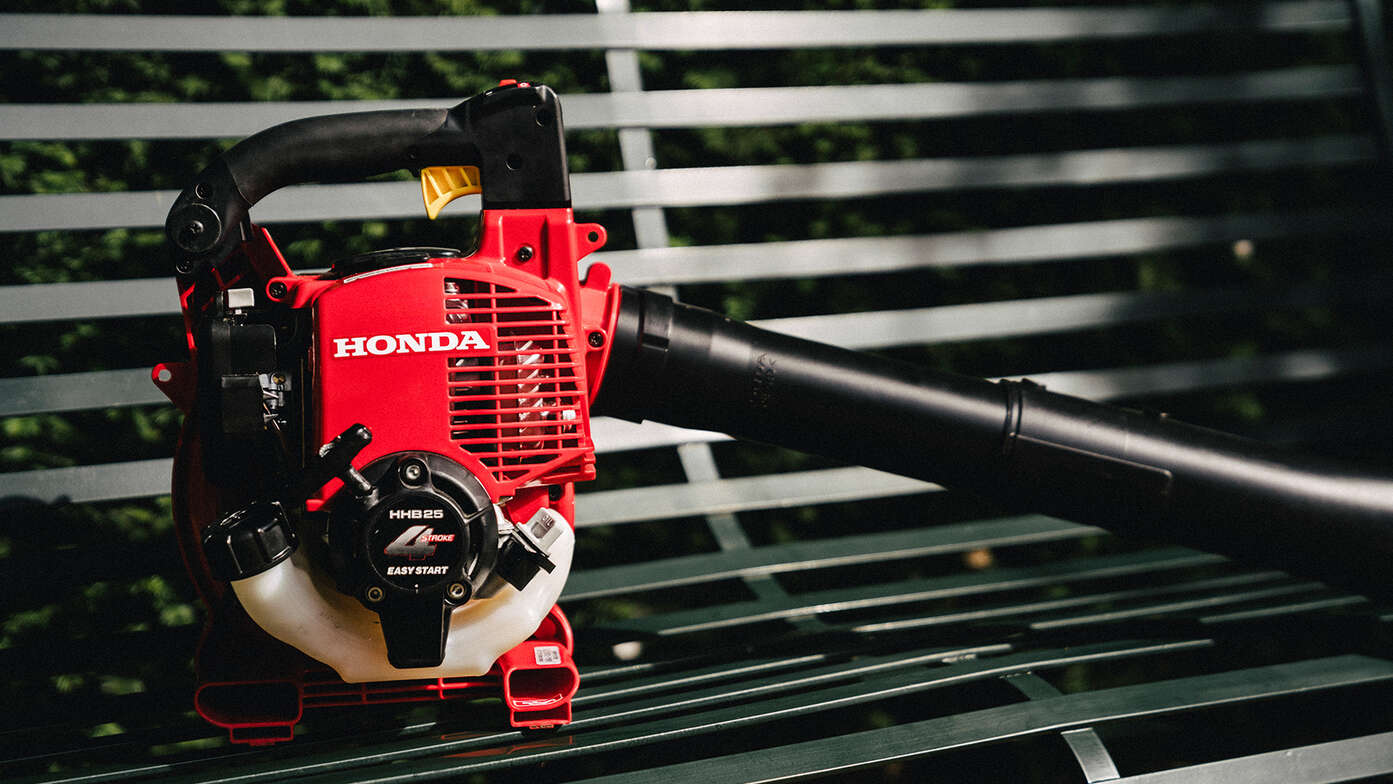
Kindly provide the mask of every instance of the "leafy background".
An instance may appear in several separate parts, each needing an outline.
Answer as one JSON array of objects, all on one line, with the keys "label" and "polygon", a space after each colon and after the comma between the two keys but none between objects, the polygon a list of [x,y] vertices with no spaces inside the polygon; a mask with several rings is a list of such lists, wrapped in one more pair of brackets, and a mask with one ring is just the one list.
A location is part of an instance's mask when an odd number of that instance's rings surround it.
[{"label": "leafy background", "polygon": [[[0,571],[6,576],[0,640],[0,704],[25,706],[4,720],[17,727],[55,721],[59,732],[94,738],[140,732],[143,722],[72,724],[88,702],[126,694],[127,705],[186,715],[192,678],[187,662],[201,617],[173,544],[168,497],[40,509],[11,502],[0,530]],[[512,76],[545,82],[564,94],[609,90],[602,52],[322,54],[103,52],[0,51],[0,101],[32,103],[462,98]],[[1127,217],[1296,208],[1309,203],[1359,206],[1385,192],[1385,170],[1357,168],[1234,175],[1167,183],[1078,189],[995,190],[666,211],[673,244],[702,244],[921,233]],[[792,163],[959,156],[1344,132],[1368,127],[1369,113],[1355,98],[1290,103],[1095,113],[1058,112],[949,121],[807,124],[766,128],[698,128],[653,133],[660,167]],[[743,319],[937,305],[1122,290],[1169,291],[1220,286],[1260,287],[1331,280],[1376,269],[1387,256],[1386,237],[1261,243],[1054,263],[681,286],[681,298]],[[1334,34],[1262,38],[1240,35],[1042,45],[739,52],[641,53],[645,86],[651,89],[1025,79],[1039,77],[1223,73],[1299,62],[1317,64],[1349,62],[1349,41]],[[1388,313],[1375,306],[1295,308],[1166,321],[1057,335],[894,349],[888,354],[929,366],[988,376],[1257,354],[1288,349],[1362,344],[1386,338]],[[1202,423],[1386,463],[1389,454],[1388,373],[1365,373],[1322,383],[1244,387],[1134,401]],[[0,194],[176,190],[233,140],[0,143]],[[167,457],[181,423],[168,405],[0,419],[0,472]],[[183,333],[175,317],[0,325],[0,377],[17,377],[146,366],[180,357]],[[109,230],[1,234],[0,285],[157,277],[168,273],[158,230]],[[7,0],[4,11],[136,14],[377,15],[591,13],[587,2],[438,2],[235,0],[190,3],[93,0]],[[948,523],[993,512],[989,502],[952,495],[742,515],[742,522],[755,544],[824,535],[851,525],[907,526],[926,513]],[[278,225],[272,230],[294,266],[317,267],[349,254],[398,245],[472,245],[474,225],[461,219]],[[697,520],[588,531],[580,559],[596,566],[715,547]],[[683,480],[674,454],[664,451],[602,456],[596,489]],[[715,447],[722,474],[734,476],[822,465],[825,461],[766,447],[732,444]],[[588,130],[567,135],[573,172],[621,169],[616,133]],[[651,600],[595,601],[572,608],[581,625],[681,605],[693,598],[680,593]],[[634,10],[798,9],[805,2],[674,2],[634,2]],[[610,228],[612,250],[634,247],[631,220],[624,212],[583,212]],[[994,2],[901,3],[845,0],[817,8],[974,7]],[[221,741],[192,730],[155,749],[172,755]],[[806,589],[865,578],[855,573],[824,575]],[[910,573],[956,568],[941,563],[913,563]],[[71,569],[47,568],[55,548]],[[1043,549],[1022,558],[1059,557]],[[124,653],[107,661],[114,640]],[[1117,546],[1100,539],[1080,547]]]}]

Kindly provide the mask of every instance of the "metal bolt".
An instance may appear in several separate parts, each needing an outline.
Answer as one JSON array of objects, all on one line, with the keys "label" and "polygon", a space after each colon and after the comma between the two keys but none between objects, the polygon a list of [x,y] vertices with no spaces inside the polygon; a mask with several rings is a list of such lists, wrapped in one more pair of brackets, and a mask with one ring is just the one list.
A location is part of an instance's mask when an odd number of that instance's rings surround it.
[{"label": "metal bolt", "polygon": [[285,296],[288,292],[288,287],[283,281],[274,281],[268,285],[268,295],[274,299],[279,299]]},{"label": "metal bolt", "polygon": [[530,261],[533,257],[535,252],[531,245],[523,245],[516,253],[516,259],[519,263]]},{"label": "metal bolt", "polygon": [[204,233],[206,227],[203,222],[196,220],[191,220],[182,227],[180,234],[181,241],[186,244],[191,243]]},{"label": "metal bolt", "polygon": [[401,471],[401,478],[406,482],[412,484],[420,482],[425,471],[419,462],[409,462],[402,466]]},{"label": "metal bolt", "polygon": [[446,592],[447,597],[453,601],[462,601],[468,594],[468,589],[464,584],[458,583],[452,583],[447,587]]},{"label": "metal bolt", "polygon": [[599,331],[593,331],[589,333],[587,340],[589,345],[594,348],[601,348],[605,342],[605,337],[603,333]]},{"label": "metal bolt", "polygon": [[385,597],[385,593],[380,586],[373,585],[368,587],[365,592],[365,598],[370,602],[374,603],[381,602]]}]

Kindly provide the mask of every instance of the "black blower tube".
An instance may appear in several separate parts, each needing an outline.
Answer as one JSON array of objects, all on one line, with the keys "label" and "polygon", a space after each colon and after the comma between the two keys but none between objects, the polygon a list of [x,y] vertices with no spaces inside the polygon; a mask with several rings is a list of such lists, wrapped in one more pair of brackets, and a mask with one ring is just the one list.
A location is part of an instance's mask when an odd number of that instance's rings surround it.
[{"label": "black blower tube", "polygon": [[1290,452],[1269,445],[1145,413],[1052,393],[1030,382],[997,382],[927,370],[913,365],[766,331],[643,290],[624,288],[608,366],[592,413],[715,431],[805,451],[974,492],[1013,507],[1107,528],[1128,535],[1167,540],[1285,569],[1381,599],[1393,597],[1393,479],[1356,467]]}]

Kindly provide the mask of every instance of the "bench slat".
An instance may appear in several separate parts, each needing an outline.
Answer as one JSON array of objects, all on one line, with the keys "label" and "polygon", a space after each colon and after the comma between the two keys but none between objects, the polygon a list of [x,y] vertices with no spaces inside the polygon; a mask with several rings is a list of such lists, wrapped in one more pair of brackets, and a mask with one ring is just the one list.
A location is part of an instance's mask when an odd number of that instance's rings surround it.
[{"label": "bench slat", "polygon": [[[1307,100],[1357,95],[1363,87],[1356,67],[1308,66],[1217,76],[1036,80],[989,83],[949,83],[705,89],[562,95],[568,130],[639,127],[655,129],[697,127],[739,127],[799,123],[864,122],[956,118],[1010,113],[1131,109],[1185,104]],[[462,98],[442,98],[434,100],[174,103],[12,104],[0,106],[0,140],[67,140],[241,138],[277,124],[306,117],[345,112],[437,108],[457,104]]]},{"label": "bench slat", "polygon": [[[881,196],[959,189],[967,182],[978,188],[1107,184],[1162,181],[1228,172],[1260,172],[1299,166],[1341,166],[1372,162],[1378,156],[1373,139],[1362,135],[1330,135],[1311,138],[1249,141],[1228,144],[1125,148],[954,159],[915,159],[899,161],[864,161],[799,165],[760,165],[573,174],[572,195],[578,209],[746,205],[785,200]],[[159,227],[177,194],[171,190],[121,193],[73,193],[0,196],[0,232]],[[272,193],[255,212],[262,223],[419,217],[419,186],[406,182],[292,186]],[[453,214],[478,214],[478,196],[469,196]]]},{"label": "bench slat", "polygon": [[0,416],[12,416],[39,413],[51,413],[100,408],[160,404],[168,403],[168,399],[152,382],[149,368],[128,370],[96,371],[40,376],[0,379]]},{"label": "bench slat", "polygon": [[848,773],[860,768],[919,757],[938,751],[1003,741],[1037,733],[1237,703],[1393,680],[1393,663],[1360,656],[1341,656],[1078,693],[877,729],[589,780],[593,784],[637,784],[641,782],[704,782],[739,779],[743,781],[789,779],[835,772]]},{"label": "bench slat", "polygon": [[611,524],[827,503],[904,495],[939,490],[939,485],[861,467],[836,468],[582,493],[576,499],[577,525]]},{"label": "bench slat", "polygon": [[1393,772],[1393,732],[1389,732],[1268,752],[1225,760],[1171,769],[1116,779],[1114,784],[1231,784],[1237,782],[1283,781],[1287,784],[1321,784],[1325,782],[1370,779]]},{"label": "bench slat", "polygon": [[1241,8],[1216,5],[1181,8],[1005,9],[824,12],[673,12],[476,17],[229,17],[95,14],[0,14],[0,49],[211,52],[224,51],[281,52],[382,52],[619,49],[671,50],[793,48],[1030,42],[1145,37],[1219,30],[1301,31],[1338,29],[1349,24],[1349,11],[1340,0],[1291,0]]},{"label": "bench slat", "polygon": [[1070,628],[1095,624],[1109,624],[1142,617],[1165,615],[1218,608],[1228,605],[1239,604],[1280,597],[1328,592],[1324,583],[1306,582],[1289,585],[1281,585],[1244,591],[1226,590],[1216,594],[1162,602],[1149,602],[1139,606],[1051,618],[1029,623],[1031,629],[1040,631]]},{"label": "bench slat", "polygon": [[[1189,640],[1177,643],[1138,643],[1090,646],[1058,651],[1041,651],[983,659],[927,669],[912,668],[876,674],[859,682],[805,690],[741,704],[743,689],[733,689],[726,695],[665,695],[655,704],[635,706],[634,710],[650,710],[662,717],[643,722],[633,718],[616,726],[568,735],[565,743],[513,749],[509,755],[441,756],[438,748],[416,756],[409,775],[420,780],[454,779],[464,774],[561,761],[574,756],[639,748],[651,744],[745,727],[751,730],[772,722],[975,681],[1033,669],[1052,669],[1079,663],[1161,655],[1206,645],[1204,641]],[[309,784],[333,781],[381,781],[381,776],[394,770],[375,765],[301,779]],[[701,703],[726,701],[734,705],[686,711],[688,699]],[[1371,667],[1361,672],[1367,680],[1384,675]],[[746,780],[734,775],[711,780]],[[586,720],[581,716],[571,727]]]},{"label": "bench slat", "polygon": [[834,539],[802,541],[749,549],[700,554],[576,572],[570,577],[562,598],[573,601],[582,599],[740,577],[767,575],[806,569],[816,569],[961,552],[986,547],[1000,547],[1077,538],[1103,533],[1100,529],[1036,515],[952,524],[924,529],[870,533]]},{"label": "bench slat", "polygon": [[1111,292],[897,310],[872,311],[759,320],[749,322],[764,329],[857,350],[1044,334],[1209,313],[1243,311],[1256,308],[1312,306],[1337,302],[1368,302],[1387,298],[1392,281],[1379,277],[1330,286],[1298,286],[1280,290],[1213,289],[1178,292]]},{"label": "bench slat", "polygon": [[[662,248],[601,252],[587,257],[587,261],[609,264],[617,281],[636,286],[884,273],[929,268],[1059,261],[1160,251],[1232,242],[1342,232],[1356,234],[1388,232],[1388,209],[1377,204],[1289,213],[1250,213],[1202,217],[1154,217],[888,237],[862,237]],[[29,323],[66,319],[76,312],[86,319],[179,314],[178,298],[170,277],[122,280],[0,286],[0,323]]]},{"label": "bench slat", "polygon": [[1335,232],[1377,232],[1388,230],[1387,211],[1354,207],[1287,213],[1239,213],[1225,216],[1136,218],[890,237],[864,237],[614,251],[592,257],[612,267],[615,280],[638,286],[882,273],[931,268],[1058,261],[1153,252],[1232,242],[1241,239],[1257,240]]},{"label": "bench slat", "polygon": [[[871,634],[909,631],[956,624],[975,623],[1047,613],[1098,604],[1135,601],[1140,603],[1171,594],[1205,593],[1198,601],[1210,603],[1202,606],[1217,606],[1226,603],[1239,603],[1269,596],[1283,596],[1295,593],[1310,593],[1324,588],[1324,584],[1313,582],[1288,584],[1289,576],[1280,571],[1262,571],[1166,584],[1149,584],[1100,593],[1079,595],[1024,603],[994,606],[914,617],[904,616],[886,621],[864,623],[853,628],[856,632]],[[1142,605],[1134,609],[1136,615],[1161,614],[1172,609],[1170,602],[1159,605]],[[1252,592],[1237,590],[1260,585]],[[1268,583],[1282,583],[1274,586]]]},{"label": "bench slat", "polygon": [[1027,567],[1001,567],[928,579],[919,579],[808,592],[792,596],[728,603],[717,606],[677,611],[604,625],[608,632],[626,630],[648,635],[670,636],[827,613],[892,606],[960,596],[973,596],[1050,585],[1141,574],[1151,577],[1167,571],[1224,563],[1222,556],[1179,548],[1164,548],[1068,561],[1054,561]]}]

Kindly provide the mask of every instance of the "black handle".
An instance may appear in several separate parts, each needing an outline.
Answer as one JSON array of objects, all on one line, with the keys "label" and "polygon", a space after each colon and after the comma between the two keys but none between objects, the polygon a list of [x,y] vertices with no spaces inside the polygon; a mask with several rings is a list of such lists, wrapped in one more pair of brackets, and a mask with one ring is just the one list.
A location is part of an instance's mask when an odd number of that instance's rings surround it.
[{"label": "black handle", "polygon": [[390,171],[437,166],[474,166],[479,168],[485,209],[570,207],[569,183],[560,108],[554,91],[542,85],[507,84],[468,99],[451,109],[388,111],[321,116],[284,123],[248,137],[221,156],[178,196],[166,220],[166,232],[174,251],[176,269],[183,275],[222,263],[243,239],[250,208],[272,191],[297,183],[354,181]]},{"label": "black handle", "polygon": [[1262,561],[1384,599],[1393,598],[1393,478],[1153,415],[1048,392],[1029,382],[993,382],[935,371],[762,330],[649,292],[625,288],[610,358],[592,413],[711,430],[824,455],[983,494],[1006,504],[1135,535],[1176,541],[1240,558]]}]

